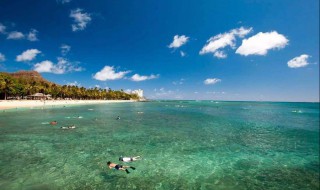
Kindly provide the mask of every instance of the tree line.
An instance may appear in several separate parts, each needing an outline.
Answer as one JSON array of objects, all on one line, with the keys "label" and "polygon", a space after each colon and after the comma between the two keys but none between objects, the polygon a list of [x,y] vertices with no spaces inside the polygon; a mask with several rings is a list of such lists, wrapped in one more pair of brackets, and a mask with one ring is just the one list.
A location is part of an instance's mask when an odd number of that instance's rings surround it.
[{"label": "tree line", "polygon": [[14,77],[7,73],[0,73],[0,99],[7,99],[8,97],[18,99],[23,99],[30,95],[37,93],[50,94],[52,99],[66,99],[91,100],[128,100],[133,99],[138,100],[139,98],[137,94],[130,94],[126,93],[122,90],[103,89],[95,87],[96,88],[87,88],[75,86],[67,85],[59,85],[47,81],[42,79],[40,74],[41,80],[36,80],[29,77]]}]

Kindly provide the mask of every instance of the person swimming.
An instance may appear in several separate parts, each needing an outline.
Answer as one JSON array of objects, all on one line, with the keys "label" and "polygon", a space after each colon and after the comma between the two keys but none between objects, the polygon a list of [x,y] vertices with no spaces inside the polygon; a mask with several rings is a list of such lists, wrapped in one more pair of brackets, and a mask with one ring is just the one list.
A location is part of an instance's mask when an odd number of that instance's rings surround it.
[{"label": "person swimming", "polygon": [[130,173],[127,168],[130,168],[134,170],[137,168],[130,166],[126,166],[118,164],[113,163],[110,161],[108,161],[107,164],[110,169],[113,169],[125,171],[128,175]]},{"label": "person swimming", "polygon": [[62,129],[75,129],[77,127],[74,125],[70,125],[72,126],[59,127]]},{"label": "person swimming", "polygon": [[55,125],[59,122],[55,121],[52,121],[51,120],[50,125]]},{"label": "person swimming", "polygon": [[120,120],[120,116],[119,116],[115,119]]},{"label": "person swimming", "polygon": [[126,162],[131,162],[139,160],[141,160],[140,157],[141,156],[131,157],[126,157],[120,156],[119,159],[119,161]]},{"label": "person swimming", "polygon": [[68,126],[68,129],[75,129],[77,127],[74,125],[70,126]]}]

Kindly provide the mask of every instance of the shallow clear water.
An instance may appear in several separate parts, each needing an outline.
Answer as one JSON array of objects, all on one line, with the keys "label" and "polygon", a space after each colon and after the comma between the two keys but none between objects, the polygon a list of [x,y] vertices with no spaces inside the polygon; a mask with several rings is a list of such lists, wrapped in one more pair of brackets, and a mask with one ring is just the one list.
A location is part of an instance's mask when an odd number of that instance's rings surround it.
[{"label": "shallow clear water", "polygon": [[[8,110],[0,113],[0,154],[0,189],[319,189],[319,103],[288,103],[189,101],[160,101],[156,102],[123,103],[29,109]],[[117,163],[120,155],[127,156],[141,155],[143,159],[129,164],[137,168],[129,174],[108,169],[106,162],[110,160]],[[76,124],[77,129],[63,130],[59,127]],[[52,127],[47,123],[54,120],[58,121],[58,125]],[[118,115],[122,118],[116,121]]]}]

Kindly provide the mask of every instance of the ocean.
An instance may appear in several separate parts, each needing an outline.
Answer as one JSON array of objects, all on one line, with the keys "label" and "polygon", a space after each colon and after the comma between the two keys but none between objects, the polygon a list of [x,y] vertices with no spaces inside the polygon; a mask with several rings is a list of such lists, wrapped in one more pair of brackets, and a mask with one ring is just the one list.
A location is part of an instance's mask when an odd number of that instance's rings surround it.
[{"label": "ocean", "polygon": [[[30,109],[17,109],[0,111],[0,186],[2,190],[29,189],[49,190],[62,189],[144,189],[161,189],[165,190],[180,189],[237,189],[319,189],[319,103],[244,102],[206,101],[153,101],[145,102],[101,104],[80,106],[50,107]],[[130,173],[109,169],[106,163],[108,161],[134,166],[136,170],[129,169]],[[142,160],[129,163],[122,163],[118,161],[119,156],[141,156]],[[61,129],[61,127],[75,125],[75,129]],[[58,125],[50,126],[49,121],[57,121]]]}]

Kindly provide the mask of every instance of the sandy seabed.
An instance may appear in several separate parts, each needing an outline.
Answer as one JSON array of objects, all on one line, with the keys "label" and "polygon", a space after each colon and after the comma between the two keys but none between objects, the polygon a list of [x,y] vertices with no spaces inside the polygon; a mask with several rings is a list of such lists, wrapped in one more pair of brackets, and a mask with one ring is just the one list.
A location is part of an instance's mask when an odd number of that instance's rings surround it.
[{"label": "sandy seabed", "polygon": [[56,106],[69,105],[88,104],[93,104],[112,103],[131,102],[135,102],[135,100],[44,100],[46,101],[40,100],[0,100],[0,110],[10,109],[19,108],[29,108],[45,106]]}]

